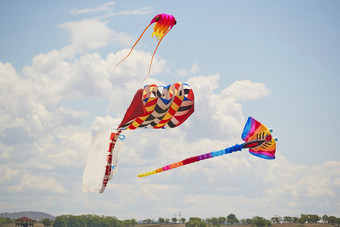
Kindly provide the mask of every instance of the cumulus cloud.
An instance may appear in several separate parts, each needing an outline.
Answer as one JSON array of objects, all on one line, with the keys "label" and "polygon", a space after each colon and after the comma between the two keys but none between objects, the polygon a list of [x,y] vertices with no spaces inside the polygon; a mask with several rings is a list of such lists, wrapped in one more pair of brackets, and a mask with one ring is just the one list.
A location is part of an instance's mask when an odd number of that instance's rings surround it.
[{"label": "cumulus cloud", "polygon": [[[4,149],[3,148],[0,156],[1,159],[5,160],[10,158],[10,153]],[[7,147],[6,148],[7,150]]]},{"label": "cumulus cloud", "polygon": [[93,8],[76,9],[71,10],[71,14],[76,15],[84,14],[89,13],[95,13],[99,12],[108,11],[112,9],[111,5],[112,6],[116,5],[116,3],[114,2],[107,2],[97,7]]},{"label": "cumulus cloud", "polygon": [[197,74],[201,69],[201,67],[196,63],[190,68],[190,72],[193,74]]},{"label": "cumulus cloud", "polygon": [[119,12],[113,15],[143,15],[152,13],[154,11],[152,7],[142,7],[139,9],[131,10],[127,10]]},{"label": "cumulus cloud", "polygon": [[93,19],[89,19],[85,20],[72,22],[69,22],[59,25],[63,28],[67,29],[71,34],[71,42],[75,44],[81,50],[86,50],[98,48],[106,45],[109,41],[113,34],[113,31],[106,26],[106,24],[99,20]]},{"label": "cumulus cloud", "polygon": [[61,52],[62,52],[64,56],[71,57],[75,54],[84,52],[102,47],[112,42],[128,45],[132,42],[130,36],[125,33],[117,33],[108,27],[106,22],[96,18],[86,19],[78,21],[68,22],[62,24],[59,26],[70,32],[71,44],[63,48]]},{"label": "cumulus cloud", "polygon": [[181,69],[177,70],[177,72],[180,76],[184,76],[191,75],[189,74],[195,75],[201,70],[201,66],[196,63],[192,65],[190,69]]},{"label": "cumulus cloud", "polygon": [[76,15],[88,14],[93,13],[102,13],[106,12],[107,13],[105,17],[121,15],[143,15],[148,14],[154,11],[152,7],[141,7],[138,9],[127,10],[119,11],[115,11],[113,7],[111,7],[116,5],[116,3],[114,2],[107,2],[97,7],[80,9],[75,9],[71,10],[71,14]]},{"label": "cumulus cloud", "polygon": [[237,81],[224,89],[219,94],[215,92],[219,85],[219,81],[220,75],[216,74],[216,75],[192,77],[188,81],[194,89],[196,96],[197,110],[195,114],[198,121],[197,124],[203,125],[206,132],[204,136],[217,139],[231,139],[237,137],[239,137],[240,131],[243,127],[244,121],[244,117],[242,111],[242,107],[239,101],[252,100],[267,96],[270,92],[263,83],[248,81],[250,80]]},{"label": "cumulus cloud", "polygon": [[18,185],[9,186],[7,189],[9,192],[18,192],[22,191],[26,189],[31,189],[41,191],[48,191],[50,192],[63,194],[67,192],[67,190],[54,179],[50,177],[27,175],[25,174],[22,178],[21,183]]},{"label": "cumulus cloud", "polygon": [[265,84],[257,82],[253,82],[249,80],[244,80],[242,81],[236,81],[231,85],[222,91],[223,96],[227,96],[232,97],[236,100],[239,101],[249,101],[257,99],[261,97],[261,96],[265,97],[271,94],[270,90],[266,88]]},{"label": "cumulus cloud", "polygon": [[2,183],[9,180],[14,177],[19,173],[19,170],[15,169],[11,169],[10,167],[2,165],[0,165],[0,183]]}]

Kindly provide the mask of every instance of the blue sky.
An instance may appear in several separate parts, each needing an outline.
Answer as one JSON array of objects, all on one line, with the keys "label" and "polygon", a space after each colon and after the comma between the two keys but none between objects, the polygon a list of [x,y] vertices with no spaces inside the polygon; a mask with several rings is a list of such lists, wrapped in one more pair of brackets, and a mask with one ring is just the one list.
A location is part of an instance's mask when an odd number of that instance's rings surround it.
[{"label": "blue sky", "polygon": [[[0,212],[28,210],[46,211],[54,215],[91,213],[117,216],[119,218],[145,218],[172,217],[180,212],[186,217],[195,216],[203,217],[224,216],[234,212],[239,217],[286,215],[296,216],[302,213],[325,214],[340,216],[339,192],[340,182],[340,156],[336,145],[340,111],[339,97],[340,49],[340,3],[336,1],[117,1],[13,1],[1,0],[0,5],[0,78],[1,82],[0,111]],[[121,151],[118,172],[103,195],[81,192],[81,181],[86,155],[86,149],[95,134],[119,123],[135,91],[146,74],[151,55],[156,45],[156,40],[151,38],[151,28],[144,36],[130,57],[113,72],[113,68],[122,58],[154,16],[162,12],[174,15],[178,23],[164,39],[159,47],[148,83],[168,84],[179,81],[189,83],[195,92],[196,111],[184,125],[172,130],[138,130],[130,133]],[[274,130],[274,136],[278,137],[277,159],[273,161],[261,160],[243,152],[200,163],[145,179],[137,179],[136,174],[191,156],[215,150],[241,142],[240,135],[247,116],[252,116]]]}]

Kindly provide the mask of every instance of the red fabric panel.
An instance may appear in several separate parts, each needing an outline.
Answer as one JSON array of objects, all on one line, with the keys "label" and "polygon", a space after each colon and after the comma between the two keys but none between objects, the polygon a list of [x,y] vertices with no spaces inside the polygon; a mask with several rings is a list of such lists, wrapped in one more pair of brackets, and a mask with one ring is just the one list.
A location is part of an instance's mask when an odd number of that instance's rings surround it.
[{"label": "red fabric panel", "polygon": [[129,107],[126,112],[124,117],[121,123],[118,128],[119,128],[126,123],[132,120],[145,113],[146,111],[144,107],[142,97],[143,93],[143,89],[139,89],[136,93]]}]

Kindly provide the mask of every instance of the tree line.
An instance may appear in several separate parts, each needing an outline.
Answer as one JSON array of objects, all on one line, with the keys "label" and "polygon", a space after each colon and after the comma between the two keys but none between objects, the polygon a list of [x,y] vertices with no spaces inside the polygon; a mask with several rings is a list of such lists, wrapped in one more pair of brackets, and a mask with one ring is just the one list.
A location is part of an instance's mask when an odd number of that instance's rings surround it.
[{"label": "tree line", "polygon": [[[225,217],[215,217],[203,219],[196,217],[190,217],[188,221],[184,218],[177,219],[176,217],[172,218],[165,218],[159,217],[157,221],[153,219],[145,219],[139,222],[133,219],[120,220],[113,216],[102,216],[87,214],[89,215],[81,215],[77,216],[71,215],[65,215],[57,216],[53,222],[51,219],[45,218],[40,221],[44,226],[61,227],[76,227],[80,226],[85,227],[133,227],[138,224],[158,224],[181,223],[185,224],[188,227],[219,227],[222,225],[232,225],[236,224],[241,225],[250,225],[258,227],[271,226],[271,224],[288,223],[298,223],[303,225],[305,223],[324,223],[340,226],[340,218],[326,215],[320,216],[312,214],[301,214],[300,217],[295,217],[287,216],[281,217],[277,216],[273,217],[269,220],[259,216],[239,220],[235,214],[230,214]],[[14,223],[15,220],[9,218],[0,217],[0,225]]]},{"label": "tree line", "polygon": [[89,215],[82,215],[78,216],[68,215],[57,216],[55,220],[53,221],[52,226],[55,227],[77,227],[81,226],[88,227],[132,227],[139,223],[134,219],[126,220],[119,220],[115,217],[111,216],[103,216],[93,215],[87,214]]},{"label": "tree line", "polygon": [[287,216],[281,217],[277,216],[273,217],[269,220],[259,216],[256,216],[252,218],[248,218],[239,220],[237,218],[234,214],[230,214],[226,217],[216,217],[204,219],[199,218],[195,217],[191,217],[187,223],[186,221],[186,227],[212,227],[210,226],[219,227],[222,225],[231,225],[235,224],[244,225],[249,225],[258,227],[271,226],[271,224],[292,223],[298,223],[302,225],[306,223],[321,223],[319,222],[340,226],[340,218],[333,216],[324,215],[320,217],[320,216],[312,214],[303,214],[299,217],[295,217]]}]

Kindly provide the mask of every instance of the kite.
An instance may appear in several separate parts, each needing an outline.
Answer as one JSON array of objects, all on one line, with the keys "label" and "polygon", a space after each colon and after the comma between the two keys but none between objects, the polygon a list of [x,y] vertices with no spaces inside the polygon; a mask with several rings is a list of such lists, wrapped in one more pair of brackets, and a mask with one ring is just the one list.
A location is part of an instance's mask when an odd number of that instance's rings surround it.
[{"label": "kite", "polygon": [[217,151],[215,151],[200,155],[188,158],[178,162],[170,164],[152,171],[144,173],[138,175],[138,177],[144,177],[159,173],[182,166],[197,162],[203,160],[216,157],[238,151],[240,151],[245,148],[249,148],[249,152],[254,155],[261,158],[268,159],[275,159],[276,144],[277,138],[273,138],[271,134],[272,130],[268,128],[253,118],[249,117],[244,128],[241,138],[246,143],[239,144]]},{"label": "kite", "polygon": [[125,140],[127,132],[139,128],[144,128],[165,129],[177,127],[183,123],[194,111],[194,95],[193,91],[188,84],[178,82],[167,86],[147,85],[137,91],[120,124],[116,130],[112,131],[105,131],[98,134],[93,140],[88,148],[86,165],[83,175],[83,182],[82,187],[83,191],[103,193],[108,182],[117,171],[117,166],[119,149]]},{"label": "kite", "polygon": [[116,69],[118,65],[122,63],[131,53],[134,48],[140,40],[147,29],[154,23],[155,23],[154,28],[154,30],[151,36],[152,37],[155,35],[157,37],[158,43],[153,53],[149,67],[149,70],[147,75],[144,79],[143,81],[149,76],[154,56],[158,48],[160,43],[165,36],[173,27],[177,22],[174,16],[166,14],[162,13],[164,14],[159,14],[154,17],[151,21],[150,23],[144,30],[138,39],[132,47],[130,51],[125,58],[118,63],[115,67],[114,70]]}]

